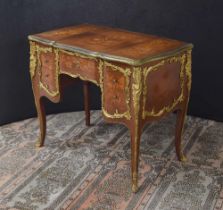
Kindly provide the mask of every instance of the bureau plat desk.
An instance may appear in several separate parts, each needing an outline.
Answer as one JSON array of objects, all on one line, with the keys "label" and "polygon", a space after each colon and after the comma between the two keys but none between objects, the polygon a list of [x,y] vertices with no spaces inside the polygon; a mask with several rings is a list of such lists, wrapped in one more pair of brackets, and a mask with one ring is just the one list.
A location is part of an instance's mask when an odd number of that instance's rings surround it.
[{"label": "bureau plat desk", "polygon": [[140,137],[145,124],[152,121],[157,120],[171,112],[176,111],[177,115],[175,138],[176,153],[179,160],[185,160],[181,150],[181,138],[189,97],[191,85],[191,55],[192,45],[182,42],[165,38],[101,26],[83,24],[29,36],[30,44],[30,72],[38,117],[40,124],[40,136],[37,142],[37,146],[43,146],[46,130],[46,121],[42,97],[46,97],[53,102],[59,102],[61,99],[61,94],[66,81],[62,79],[64,75],[83,80],[84,90],[86,121],[86,125],[90,124],[89,102],[88,97],[89,91],[88,82],[92,82],[101,88],[102,110],[103,116],[108,122],[121,123],[125,125],[129,128],[131,136],[131,158],[132,192],[138,191],[138,169]]}]

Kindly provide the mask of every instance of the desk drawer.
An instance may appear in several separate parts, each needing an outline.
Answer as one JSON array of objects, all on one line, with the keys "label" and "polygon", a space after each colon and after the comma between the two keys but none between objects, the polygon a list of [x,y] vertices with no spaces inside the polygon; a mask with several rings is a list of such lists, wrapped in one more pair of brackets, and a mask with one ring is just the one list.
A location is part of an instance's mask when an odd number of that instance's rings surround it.
[{"label": "desk drawer", "polygon": [[59,91],[58,82],[58,68],[56,58],[56,54],[55,50],[51,47],[49,47],[42,45],[37,45],[38,65],[39,83],[41,88],[49,95],[53,96],[57,95]]},{"label": "desk drawer", "polygon": [[96,58],[93,58],[78,54],[66,51],[60,50],[59,53],[59,59],[60,73],[66,74],[71,76],[72,77],[77,78],[75,77],[80,77],[81,79],[90,81],[96,84],[97,85],[99,85],[99,79],[98,62]]},{"label": "desk drawer", "polygon": [[103,112],[105,116],[112,118],[121,118],[125,117],[126,119],[130,119],[130,110],[129,106],[130,98],[129,85],[130,69],[125,69],[111,64],[107,62],[104,63],[103,74],[103,95],[102,99],[103,107]]}]

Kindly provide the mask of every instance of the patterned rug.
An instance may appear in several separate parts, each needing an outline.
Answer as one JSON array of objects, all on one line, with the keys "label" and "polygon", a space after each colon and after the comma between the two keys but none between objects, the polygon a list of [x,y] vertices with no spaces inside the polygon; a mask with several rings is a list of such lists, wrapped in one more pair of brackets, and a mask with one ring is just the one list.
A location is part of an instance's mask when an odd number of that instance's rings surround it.
[{"label": "patterned rug", "polygon": [[39,130],[37,119],[31,119],[10,124],[0,127],[0,209],[43,210],[69,209],[82,210],[130,210],[134,209],[163,210],[198,210],[223,209],[223,143],[223,124],[212,121],[191,117],[187,118],[183,140],[184,150],[188,160],[185,164],[177,161],[174,148],[174,137],[175,115],[171,115],[161,121],[150,124],[146,127],[142,136],[141,145],[139,192],[135,194],[131,194],[130,175],[130,141],[129,132],[123,125],[109,124],[104,121],[100,111],[92,111],[92,126],[85,127],[84,112],[77,112],[52,115],[47,116],[48,127],[45,147],[39,149],[35,148],[35,143]]}]

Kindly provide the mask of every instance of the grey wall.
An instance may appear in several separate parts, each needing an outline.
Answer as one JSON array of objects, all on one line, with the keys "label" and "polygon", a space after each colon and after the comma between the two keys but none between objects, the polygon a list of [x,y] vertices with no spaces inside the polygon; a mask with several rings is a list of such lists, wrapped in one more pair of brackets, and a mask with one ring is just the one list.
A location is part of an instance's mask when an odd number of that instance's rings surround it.
[{"label": "grey wall", "polygon": [[[28,69],[28,48],[27,35],[49,30],[55,28],[62,27],[85,22],[113,26],[136,31],[155,34],[186,41],[194,43],[195,47],[193,53],[193,81],[189,114],[223,121],[223,99],[222,95],[223,87],[222,79],[223,75],[222,54],[222,9],[223,3],[219,0],[189,0],[185,1],[173,0],[170,1],[164,0],[99,0],[39,0],[0,0],[0,70],[1,74],[0,79],[0,124],[4,124],[10,122],[36,116]],[[52,104],[46,100],[47,112],[50,113],[77,110],[81,110],[83,106],[81,84],[79,83],[68,89],[64,97],[64,101],[60,104]],[[92,104],[93,109],[100,108],[100,90],[92,84],[91,90],[93,99]]]}]

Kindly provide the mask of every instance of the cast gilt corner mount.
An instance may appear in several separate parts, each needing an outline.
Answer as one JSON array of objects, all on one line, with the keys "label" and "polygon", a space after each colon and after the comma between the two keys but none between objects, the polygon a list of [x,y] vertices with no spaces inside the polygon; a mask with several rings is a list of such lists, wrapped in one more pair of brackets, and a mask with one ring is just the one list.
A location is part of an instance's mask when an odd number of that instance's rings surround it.
[{"label": "cast gilt corner mount", "polygon": [[76,26],[69,27],[29,36],[30,46],[30,72],[38,117],[40,124],[40,136],[37,142],[37,146],[43,146],[46,132],[46,120],[42,98],[44,96],[56,103],[60,101],[63,88],[70,82],[69,78],[78,78],[83,80],[85,105],[86,125],[90,124],[89,100],[88,83],[92,82],[101,88],[102,100],[102,112],[105,119],[109,122],[125,124],[129,128],[131,136],[131,162],[132,192],[138,191],[138,174],[140,138],[144,125],[149,122],[159,119],[171,112],[177,111],[177,117],[175,139],[176,152],[179,160],[185,160],[181,148],[181,137],[189,99],[191,84],[191,53],[193,45],[179,41],[165,38],[122,30],[108,27],[85,24]]}]

